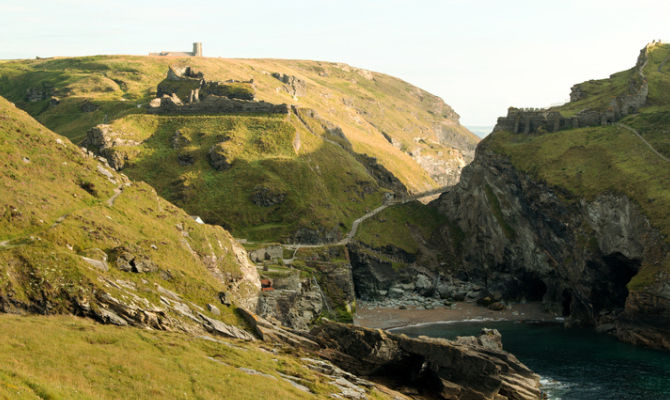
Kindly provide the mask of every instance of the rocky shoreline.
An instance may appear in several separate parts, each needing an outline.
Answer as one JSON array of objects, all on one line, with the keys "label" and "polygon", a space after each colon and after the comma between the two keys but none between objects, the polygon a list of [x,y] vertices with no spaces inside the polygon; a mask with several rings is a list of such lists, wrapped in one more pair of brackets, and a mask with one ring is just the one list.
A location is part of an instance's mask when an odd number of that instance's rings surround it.
[{"label": "rocky shoreline", "polygon": [[502,350],[500,335],[497,330],[483,330],[478,337],[464,337],[454,341],[423,337],[413,338],[384,331],[330,322],[325,322],[313,328],[308,335],[321,347],[315,351],[321,357],[349,372],[368,379],[389,381],[392,388],[413,398],[430,399],[470,399],[474,400],[503,399],[528,400],[541,398],[539,376],[530,370],[513,355]]},{"label": "rocky shoreline", "polygon": [[522,303],[509,305],[503,310],[497,311],[469,302],[455,302],[448,306],[443,305],[428,309],[416,305],[412,306],[407,306],[403,309],[399,308],[393,308],[382,302],[359,302],[354,319],[354,324],[359,326],[376,329],[390,329],[416,325],[436,323],[475,321],[521,321],[562,322],[562,319],[544,311],[543,305],[539,302]]}]

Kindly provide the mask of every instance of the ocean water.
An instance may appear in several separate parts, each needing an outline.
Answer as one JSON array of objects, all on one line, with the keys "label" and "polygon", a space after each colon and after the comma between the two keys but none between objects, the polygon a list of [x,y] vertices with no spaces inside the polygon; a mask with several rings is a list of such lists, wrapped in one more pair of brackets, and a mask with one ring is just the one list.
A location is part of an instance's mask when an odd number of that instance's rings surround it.
[{"label": "ocean water", "polygon": [[396,333],[404,333],[410,336],[422,335],[447,338],[476,334],[484,327],[498,329],[502,335],[504,349],[513,353],[530,368],[542,376],[543,390],[550,399],[573,400],[670,400],[670,352],[650,350],[623,343],[609,336],[584,329],[565,328],[559,324],[526,324],[511,322],[459,322],[416,326],[392,330]]},{"label": "ocean water", "polygon": [[466,129],[467,128],[476,135],[480,137],[480,138],[484,138],[485,137],[492,132],[494,126],[490,125],[466,125]]}]

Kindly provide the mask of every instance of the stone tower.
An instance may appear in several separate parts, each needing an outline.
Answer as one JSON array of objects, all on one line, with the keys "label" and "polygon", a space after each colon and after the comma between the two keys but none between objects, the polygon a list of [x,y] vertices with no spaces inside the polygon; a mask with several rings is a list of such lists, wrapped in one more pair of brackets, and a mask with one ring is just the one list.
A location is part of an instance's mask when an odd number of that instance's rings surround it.
[{"label": "stone tower", "polygon": [[196,56],[201,57],[202,55],[202,43],[200,42],[194,42],[193,45],[193,56]]}]

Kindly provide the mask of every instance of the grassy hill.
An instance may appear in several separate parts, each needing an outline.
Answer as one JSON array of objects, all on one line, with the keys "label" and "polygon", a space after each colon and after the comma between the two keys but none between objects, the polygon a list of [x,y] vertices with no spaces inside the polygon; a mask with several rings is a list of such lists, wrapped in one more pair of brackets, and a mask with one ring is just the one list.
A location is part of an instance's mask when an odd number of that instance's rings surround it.
[{"label": "grassy hill", "polygon": [[[203,321],[217,321],[240,333],[248,326],[236,310],[238,305],[248,305],[260,289],[258,274],[227,231],[218,226],[196,223],[188,214],[158,196],[148,184],[133,182],[72,144],[69,140],[46,129],[22,111],[0,97],[0,232],[0,378],[0,399],[96,399],[141,398],[189,399],[328,398],[343,391],[329,375],[314,371],[302,357],[309,355],[292,347],[274,348],[270,344],[234,339],[207,328]],[[366,390],[370,399],[390,398],[373,387]],[[103,325],[73,315],[90,317],[109,324]]]},{"label": "grassy hill", "polygon": [[[206,315],[213,315],[204,308],[207,303],[219,304],[219,292],[229,293],[231,300],[248,298],[258,290],[254,281],[255,267],[244,267],[246,254],[239,249],[228,232],[217,226],[197,224],[189,215],[158,196],[153,188],[144,183],[132,183],[125,177],[112,171],[61,136],[50,131],[0,97],[0,155],[3,167],[0,173],[0,267],[0,303],[4,311],[27,310],[43,313],[75,313],[85,315],[98,315],[95,307],[103,292],[117,298],[134,298],[130,303],[161,308],[159,287],[178,293],[182,300],[200,306]],[[147,271],[130,272],[119,268],[122,253],[133,255],[136,267],[144,263]],[[237,325],[243,324],[232,307],[221,306],[222,320]],[[164,320],[181,320],[184,316],[168,308]]]},{"label": "grassy hill", "polygon": [[[294,240],[300,228],[322,236],[343,235],[355,218],[378,205],[387,189],[370,169],[370,162],[378,162],[411,191],[420,191],[441,185],[445,176],[435,174],[435,170],[458,170],[471,158],[478,139],[458,123],[458,115],[439,98],[390,76],[358,69],[342,64],[307,61],[116,56],[6,61],[0,62],[0,93],[53,130],[80,144],[90,128],[101,123],[109,123],[122,138],[138,141],[140,145],[126,148],[128,159],[124,172],[133,178],[147,181],[163,196],[193,214],[201,215],[206,221],[223,225],[237,236],[258,240]],[[319,115],[287,116],[202,115],[187,117],[146,115],[144,109],[170,65],[188,66],[203,72],[207,80],[252,80],[257,99],[270,102],[292,104],[302,109],[314,109]],[[236,161],[228,171],[216,171],[207,165],[207,152],[222,134],[231,139],[225,146]],[[251,199],[258,190],[280,195],[285,200],[281,204],[265,207],[254,205]],[[170,139],[178,129],[189,137],[189,145],[180,149],[171,148]],[[324,120],[341,128],[343,136],[331,135],[322,127]],[[192,156],[195,163],[186,166],[179,164],[179,157]]]},{"label": "grassy hill", "polygon": [[[618,193],[625,194],[641,207],[653,226],[661,232],[666,241],[670,241],[670,163],[657,156],[648,146],[633,133],[619,124],[614,125],[574,129],[536,135],[514,134],[502,131],[496,132],[485,139],[482,145],[499,153],[507,155],[515,167],[528,173],[551,186],[563,188],[576,199],[582,198],[590,200],[603,193]],[[648,81],[649,91],[646,106],[636,114],[627,116],[619,122],[635,129],[661,154],[670,157],[670,72],[670,44],[655,44],[646,48],[647,64],[643,71]],[[587,82],[578,85],[584,93],[583,99],[554,108],[566,116],[584,109],[604,110],[612,98],[624,92],[636,75],[630,70],[614,74],[608,79]],[[662,265],[643,264],[642,269],[627,286],[631,290],[643,290],[650,283],[657,282],[663,274],[670,273],[670,257],[666,257]]]},{"label": "grassy hill", "polygon": [[[209,399],[232,398],[239,399],[282,398],[300,399],[327,398],[338,391],[321,376],[305,367],[296,355],[285,351],[280,354],[274,354],[250,344],[219,342],[182,334],[100,325],[84,319],[66,316],[36,316],[26,317],[0,315],[0,322],[3,328],[0,333],[0,399],[107,399],[130,398],[187,399]],[[302,384],[316,394],[306,393],[282,378],[282,374],[300,377]],[[251,370],[264,374],[264,376],[247,372]]]}]

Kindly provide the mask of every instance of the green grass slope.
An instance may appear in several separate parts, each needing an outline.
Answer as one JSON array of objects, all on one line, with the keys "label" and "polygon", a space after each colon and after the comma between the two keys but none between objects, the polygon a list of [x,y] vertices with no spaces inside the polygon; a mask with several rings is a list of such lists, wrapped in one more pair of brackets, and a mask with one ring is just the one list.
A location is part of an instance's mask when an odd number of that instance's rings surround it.
[{"label": "green grass slope", "polygon": [[[0,98],[0,231],[0,304],[5,311],[21,310],[43,313],[62,313],[95,314],[97,301],[103,293],[146,307],[162,308],[158,287],[176,292],[186,302],[203,308],[203,313],[212,316],[204,308],[207,303],[219,304],[219,292],[227,292],[232,300],[243,301],[258,290],[253,280],[255,269],[245,265],[246,259],[228,232],[217,226],[198,224],[184,212],[158,196],[153,188],[143,183],[127,184],[127,178],[112,172],[92,157],[86,157],[80,149],[65,138],[46,129],[24,112]],[[153,271],[142,273],[127,272],[114,267],[114,256],[122,247],[154,265]],[[235,325],[243,325],[233,308],[221,305],[222,320]],[[100,260],[109,259],[109,268],[105,271],[90,264],[84,257]],[[164,320],[168,325],[171,319],[180,320],[184,316],[167,307]]]},{"label": "green grass slope", "polygon": [[[257,98],[271,102],[292,104],[317,110],[323,118],[340,126],[355,151],[375,157],[411,190],[423,190],[436,184],[408,153],[412,152],[452,160],[454,153],[471,153],[479,139],[458,123],[458,116],[441,99],[396,78],[351,67],[345,64],[295,60],[150,57],[126,56],[95,56],[91,57],[7,61],[0,63],[0,94],[16,103],[51,129],[77,142],[83,138],[87,129],[97,124],[111,121],[125,114],[137,112],[137,104],[146,104],[165,74],[169,65],[188,66],[203,72],[208,80],[253,79]],[[298,92],[274,77],[273,72],[292,76],[304,82]],[[28,89],[38,89],[44,92],[45,99],[34,102],[25,101]],[[93,102],[97,109],[86,113],[80,112],[80,106],[88,101]],[[62,99],[59,105],[50,105],[49,97],[53,94]],[[394,147],[384,135],[396,142]]]},{"label": "green grass slope", "polygon": [[[0,93],[48,127],[80,144],[89,128],[101,123],[108,123],[121,133],[122,138],[142,142],[138,147],[122,147],[130,159],[126,173],[135,179],[142,179],[158,189],[159,193],[188,211],[232,230],[235,235],[257,240],[287,240],[301,228],[337,236],[345,233],[354,219],[378,205],[384,192],[357,153],[372,157],[411,191],[425,190],[439,185],[415,158],[444,162],[459,168],[470,157],[478,139],[459,124],[457,115],[442,100],[398,79],[341,64],[305,61],[117,56],[5,61],[0,64]],[[296,117],[226,115],[185,117],[146,115],[143,110],[171,65],[188,66],[203,72],[207,80],[252,79],[257,99],[277,103],[287,103],[316,110],[320,118],[341,127],[343,137],[336,137],[310,123],[308,116]],[[216,171],[207,165],[207,151],[223,134],[232,139],[224,145],[235,161],[228,171]],[[275,207],[257,207],[249,199],[261,188],[285,195],[285,202]],[[170,148],[170,139],[176,130],[184,131],[193,141],[180,150]],[[178,156],[194,155],[195,164],[186,167],[178,162]],[[297,83],[286,83],[274,77],[275,72],[293,77]]]},{"label": "green grass slope", "polygon": [[[488,148],[507,155],[516,167],[531,174],[550,185],[565,189],[576,198],[592,199],[603,193],[622,193],[639,205],[651,222],[663,235],[666,241],[670,240],[670,163],[660,158],[633,133],[617,125],[568,130],[538,135],[523,135],[497,131],[482,143]],[[643,71],[649,82],[649,94],[646,107],[642,108],[638,114],[628,116],[620,122],[636,129],[660,153],[670,156],[670,67],[670,44],[657,44],[648,48],[648,64]],[[587,92],[587,98],[557,108],[565,114],[587,107],[596,109],[628,86],[626,79],[631,74],[627,70],[600,81],[590,81],[581,85]],[[670,273],[670,258],[666,257],[665,264],[659,266],[643,265],[642,269],[629,284],[630,290],[643,290],[661,270]]]},{"label": "green grass slope", "polygon": [[[341,392],[321,375],[307,368],[297,353],[288,350],[280,350],[275,354],[256,345],[237,342],[218,342],[176,333],[141,330],[136,328],[99,325],[87,320],[68,316],[37,316],[23,317],[0,314],[0,399],[47,399],[51,400],[80,399],[235,399],[243,400],[268,399],[326,399]],[[285,376],[295,377],[311,393],[295,388]],[[368,394],[370,399],[386,399],[385,395],[372,388]]]},{"label": "green grass slope", "polygon": [[[145,180],[169,200],[211,223],[219,224],[231,230],[236,236],[254,240],[279,240],[290,241],[297,230],[306,229],[342,235],[349,229],[353,220],[381,203],[385,191],[356,158],[338,144],[326,141],[322,135],[309,130],[294,116],[165,116],[131,115],[113,122],[112,129],[131,133],[123,136],[142,141],[140,146],[130,149],[137,154],[123,171],[133,178]],[[227,138],[221,145],[231,166],[224,170],[216,170],[210,165],[208,151],[223,137]],[[283,196],[281,203],[264,205],[253,201],[255,195],[263,191]],[[177,130],[188,139],[190,144],[176,149],[171,144],[171,139]],[[178,160],[186,153],[194,163],[186,166]],[[297,135],[301,140],[300,152],[295,152],[292,143]]]},{"label": "green grass slope", "polygon": [[433,207],[425,205],[418,201],[389,207],[363,223],[357,232],[356,239],[367,246],[378,249],[388,246],[392,246],[414,255],[418,254],[422,248],[439,230],[446,222],[446,218]]}]

